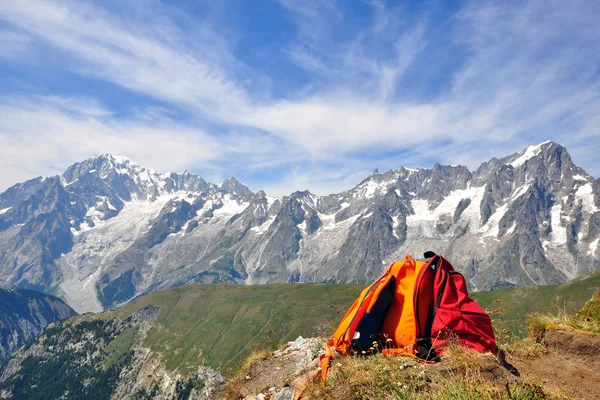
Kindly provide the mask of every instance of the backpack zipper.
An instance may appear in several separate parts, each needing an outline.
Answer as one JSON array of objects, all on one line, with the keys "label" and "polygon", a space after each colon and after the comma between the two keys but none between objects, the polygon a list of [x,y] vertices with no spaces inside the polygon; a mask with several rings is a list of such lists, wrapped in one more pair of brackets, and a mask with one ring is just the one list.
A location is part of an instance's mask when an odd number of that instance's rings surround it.
[{"label": "backpack zipper", "polygon": [[442,284],[438,293],[436,305],[436,308],[439,308],[441,304],[443,293],[444,293],[448,278],[448,272],[442,270],[443,274],[444,272],[444,277],[442,283]]},{"label": "backpack zipper", "polygon": [[488,314],[481,313],[477,312],[467,311],[462,311],[461,309],[461,314],[463,314],[479,316],[490,318]]}]

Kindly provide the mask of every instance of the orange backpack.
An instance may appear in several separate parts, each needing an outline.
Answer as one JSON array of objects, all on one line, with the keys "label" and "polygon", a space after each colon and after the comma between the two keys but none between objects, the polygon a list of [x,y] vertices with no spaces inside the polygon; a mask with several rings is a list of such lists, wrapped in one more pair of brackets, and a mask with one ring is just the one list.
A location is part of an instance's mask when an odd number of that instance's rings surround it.
[{"label": "orange backpack", "polygon": [[[364,290],[348,311],[331,339],[327,343],[327,348],[320,360],[320,376],[325,381],[330,360],[336,354],[369,354],[379,351],[384,355],[405,355],[425,360],[432,360],[437,358],[432,341],[432,333],[436,333],[435,340],[443,344],[454,330],[462,343],[480,351],[495,351],[495,341],[489,317],[468,295],[462,275],[455,271],[447,260],[433,253],[426,253],[426,257],[433,257],[427,263],[418,261],[407,255],[405,260],[393,263],[378,280]],[[478,314],[477,326],[463,318],[463,311],[466,317],[473,318],[472,314]],[[447,319],[445,311],[450,311],[454,317]],[[459,279],[448,280],[448,276],[462,278],[462,286]],[[468,339],[463,342],[461,335]]]}]

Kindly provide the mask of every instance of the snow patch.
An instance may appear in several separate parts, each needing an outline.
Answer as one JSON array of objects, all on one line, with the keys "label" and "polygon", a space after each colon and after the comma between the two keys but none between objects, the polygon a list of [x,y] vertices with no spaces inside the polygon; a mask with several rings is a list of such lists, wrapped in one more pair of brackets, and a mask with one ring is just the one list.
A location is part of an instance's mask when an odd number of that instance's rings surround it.
[{"label": "snow patch", "polygon": [[268,230],[270,226],[274,221],[276,217],[274,216],[265,221],[262,225],[252,227],[250,230],[258,234],[263,234]]},{"label": "snow patch", "polygon": [[528,191],[531,185],[529,184],[528,184],[518,188],[514,193],[511,198],[511,200],[514,200],[518,198],[524,194]]},{"label": "snow patch", "polygon": [[595,240],[590,243],[590,245],[587,255],[591,255],[595,254],[598,247],[599,241],[600,243],[600,238],[596,238]]},{"label": "snow patch", "polygon": [[397,228],[399,227],[400,221],[398,216],[393,216],[395,217],[392,217],[393,222],[392,231],[393,235],[398,239],[400,239],[398,235],[396,233]]},{"label": "snow patch", "polygon": [[229,195],[226,195],[223,200],[223,206],[213,211],[215,216],[230,216],[238,214],[242,212],[249,206],[249,202],[243,202],[239,203]]},{"label": "snow patch", "polygon": [[517,168],[524,164],[525,162],[539,154],[542,146],[548,142],[543,143],[536,146],[530,146],[525,149],[520,156],[509,164],[515,168]]},{"label": "snow patch", "polygon": [[595,254],[598,247],[599,241],[600,243],[600,238],[596,238],[593,242],[590,243],[590,245],[587,255],[591,255]]},{"label": "snow patch", "polygon": [[137,165],[137,164],[133,162],[128,158],[124,156],[120,155],[111,155],[111,156],[116,163],[121,164],[126,164]]},{"label": "snow patch", "polygon": [[[429,204],[427,200],[421,199],[415,199],[411,201],[411,205],[413,209],[415,218],[416,219],[418,218],[419,221],[432,221],[437,219],[437,216],[430,212]],[[408,220],[411,220],[411,216],[409,216]]]},{"label": "snow patch", "polygon": [[0,210],[0,215],[4,214],[5,213],[11,209],[12,207],[12,206],[7,208],[1,209]]},{"label": "snow patch", "polygon": [[582,204],[582,209],[588,213],[592,213],[598,211],[597,207],[595,207],[594,203],[592,183],[586,183],[586,184],[579,186],[575,194],[576,203],[581,200]]},{"label": "snow patch", "polygon": [[414,214],[408,216],[406,221],[409,228],[421,227],[425,235],[429,237],[434,236],[434,222],[438,220],[442,215],[453,215],[455,212],[461,200],[468,198],[472,201],[467,208],[461,213],[461,220],[469,221],[469,227],[478,227],[480,222],[479,209],[485,190],[485,186],[477,187],[469,187],[452,191],[435,209],[431,210],[428,201],[423,199],[415,199],[411,200],[411,204]]},{"label": "snow patch", "polygon": [[494,213],[490,217],[484,226],[481,227],[478,232],[483,234],[483,236],[493,237],[497,237],[499,233],[499,223],[502,218],[505,214],[508,208],[508,202],[500,207],[498,207]]},{"label": "snow patch", "polygon": [[267,206],[270,207],[277,201],[280,199],[276,197],[268,197],[268,196],[266,197],[267,201]]},{"label": "snow patch", "polygon": [[78,181],[78,178],[68,183],[66,183],[62,186],[66,187],[69,186]]},{"label": "snow patch", "polygon": [[372,181],[368,181],[365,187],[362,192],[364,197],[369,198],[373,197],[379,186],[378,184]]},{"label": "snow patch", "polygon": [[307,230],[308,228],[306,220],[305,219],[302,223],[298,224],[298,227],[303,235],[305,235],[307,234]]},{"label": "snow patch", "polygon": [[514,221],[513,223],[509,229],[507,230],[505,235],[509,235],[513,233],[514,233],[516,227],[516,223]]},{"label": "snow patch", "polygon": [[567,237],[566,228],[562,226],[561,222],[562,208],[562,204],[554,204],[551,210],[551,226],[552,230],[549,236],[549,239],[546,244],[547,247],[557,247],[562,245],[566,245],[567,241]]},{"label": "snow patch", "polygon": [[324,214],[318,213],[319,219],[323,222],[322,228],[318,233],[322,231],[329,231],[338,229],[342,227],[346,228],[353,224],[361,215],[359,214],[353,216],[342,221],[335,223],[335,217],[336,213],[332,214]]},{"label": "snow patch", "polygon": [[358,191],[354,193],[354,197],[367,198],[372,198],[377,192],[381,193],[385,193],[388,187],[396,183],[396,179],[393,179],[378,183],[373,180],[370,180],[360,186]]}]

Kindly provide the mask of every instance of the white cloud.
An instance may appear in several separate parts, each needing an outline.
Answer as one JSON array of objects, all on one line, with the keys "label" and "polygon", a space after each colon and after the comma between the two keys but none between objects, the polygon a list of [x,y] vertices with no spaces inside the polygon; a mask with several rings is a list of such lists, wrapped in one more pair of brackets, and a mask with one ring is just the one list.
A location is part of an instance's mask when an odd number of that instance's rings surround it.
[{"label": "white cloud", "polygon": [[[203,52],[201,58],[192,53],[193,48],[182,39],[183,33],[175,31],[168,23],[156,25],[154,19],[149,27],[130,21],[123,21],[97,7],[88,6],[78,2],[40,2],[25,0],[17,2],[0,2],[0,17],[49,44],[65,52],[70,68],[111,81],[129,89],[141,92],[163,100],[191,106],[206,113],[211,118],[225,111],[230,112],[240,107],[245,107],[245,93],[236,85],[222,68],[211,60],[211,56]],[[227,54],[223,52],[220,62],[227,63]],[[205,50],[199,43],[194,43],[196,47]]]},{"label": "white cloud", "polygon": [[[466,51],[465,66],[454,73],[451,87],[434,100],[421,103],[394,101],[389,96],[405,71],[418,66],[426,46],[432,46],[421,23],[405,33],[396,51],[370,69],[364,66],[378,59],[368,51],[390,37],[398,37],[399,28],[389,21],[402,24],[402,17],[388,18],[381,3],[375,3],[378,12],[375,27],[368,27],[347,47],[338,44],[339,52],[308,38],[306,43],[297,44],[294,59],[307,70],[328,77],[341,74],[345,89],[327,87],[302,99],[278,102],[261,108],[259,124],[262,128],[276,133],[316,154],[326,155],[333,150],[350,151],[370,146],[388,146],[404,148],[435,140],[445,140],[453,143],[448,149],[451,156],[473,142],[493,144],[497,148],[513,148],[552,139],[568,146],[577,144],[572,140],[576,135],[598,136],[598,128],[588,122],[594,120],[600,108],[600,88],[597,67],[600,63],[600,31],[596,22],[600,14],[599,7],[585,3],[575,3],[533,1],[524,3],[470,2],[455,18],[452,33],[456,38],[456,51]],[[316,17],[308,21],[305,13],[298,16],[299,24],[319,27],[321,19]],[[372,82],[380,82],[386,90],[365,90],[360,79],[377,88]],[[487,152],[479,152],[470,157],[474,164],[483,161]],[[354,62],[339,63],[343,55]]]},{"label": "white cloud", "polygon": [[[40,175],[49,175],[61,173],[68,165],[94,155],[105,153],[124,154],[140,163],[161,171],[181,170],[192,165],[202,164],[219,157],[219,148],[213,138],[199,130],[191,129],[171,121],[166,121],[149,125],[134,119],[120,120],[106,117],[101,108],[85,106],[86,102],[81,99],[59,98],[54,97],[50,99],[39,98],[34,101],[18,99],[0,105],[0,187],[5,188],[17,182]],[[93,100],[86,103],[93,104]]]}]

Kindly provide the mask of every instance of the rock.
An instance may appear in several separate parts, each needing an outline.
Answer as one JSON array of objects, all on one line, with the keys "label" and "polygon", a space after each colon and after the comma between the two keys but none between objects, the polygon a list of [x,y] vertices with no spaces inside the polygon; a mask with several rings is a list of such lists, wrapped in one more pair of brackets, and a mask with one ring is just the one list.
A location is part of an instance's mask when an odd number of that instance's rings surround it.
[{"label": "rock", "polygon": [[289,387],[285,387],[279,391],[272,399],[273,400],[293,400],[294,398],[294,390]]},{"label": "rock", "polygon": [[[307,338],[299,337],[295,341],[289,342],[285,349],[274,352],[272,356],[265,359],[258,359],[253,361],[250,367],[249,379],[243,379],[230,385],[236,389],[241,397],[255,399],[260,393],[265,387],[274,388],[282,396],[287,396],[287,393],[301,392],[308,381],[308,377],[313,375],[318,363],[317,350],[324,341],[319,338]],[[268,394],[274,391],[270,391],[262,394]]]}]

